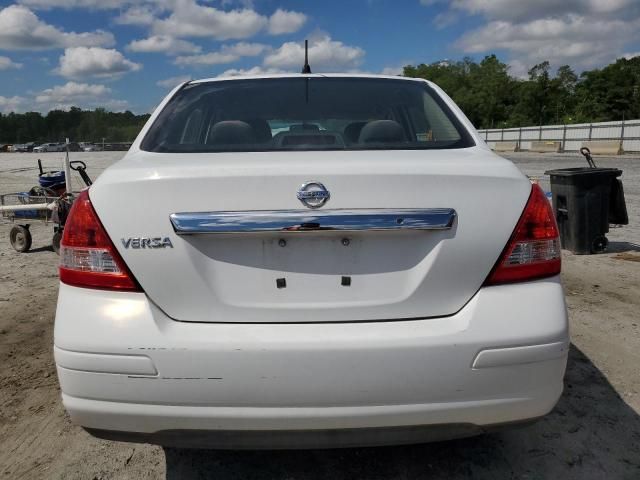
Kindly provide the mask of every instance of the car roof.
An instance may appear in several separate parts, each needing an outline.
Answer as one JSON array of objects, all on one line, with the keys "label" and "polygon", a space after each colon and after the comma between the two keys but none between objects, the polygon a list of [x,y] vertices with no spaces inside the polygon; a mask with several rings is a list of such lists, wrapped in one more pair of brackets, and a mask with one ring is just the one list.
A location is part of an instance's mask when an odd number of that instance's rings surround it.
[{"label": "car roof", "polygon": [[221,81],[237,80],[258,79],[291,78],[299,78],[302,76],[313,78],[350,78],[373,79],[387,79],[403,81],[410,81],[432,83],[424,79],[399,76],[370,74],[338,73],[306,74],[294,73],[266,74],[262,74],[239,76],[216,77],[193,80],[187,83],[192,84],[205,83]]}]

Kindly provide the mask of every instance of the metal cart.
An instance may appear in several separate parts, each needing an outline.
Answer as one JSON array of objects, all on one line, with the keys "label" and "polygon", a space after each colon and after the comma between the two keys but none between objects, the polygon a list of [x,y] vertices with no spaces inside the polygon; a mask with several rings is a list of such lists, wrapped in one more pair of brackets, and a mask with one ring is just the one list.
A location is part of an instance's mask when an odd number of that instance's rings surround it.
[{"label": "metal cart", "polygon": [[70,161],[68,147],[64,163],[64,171],[58,172],[43,172],[40,161],[38,161],[40,173],[39,178],[50,178],[57,175],[66,183],[63,189],[57,189],[41,186],[37,186],[26,192],[22,192],[0,195],[0,218],[14,224],[10,231],[9,238],[12,247],[19,252],[27,252],[32,246],[32,236],[29,229],[32,223],[53,223],[52,246],[55,252],[59,253],[62,235],[68,214],[74,199],[71,183],[71,170],[77,171],[87,187],[92,183],[86,172],[86,164],[81,161]]},{"label": "metal cart", "polygon": [[59,223],[57,212],[64,204],[71,201],[64,196],[58,197],[34,194],[30,191],[10,194],[0,195],[0,213],[4,220],[14,223],[9,234],[9,239],[12,246],[17,252],[26,252],[31,248],[32,242],[30,227],[33,223],[54,223],[54,228],[52,243],[54,250],[58,253],[63,225]]}]

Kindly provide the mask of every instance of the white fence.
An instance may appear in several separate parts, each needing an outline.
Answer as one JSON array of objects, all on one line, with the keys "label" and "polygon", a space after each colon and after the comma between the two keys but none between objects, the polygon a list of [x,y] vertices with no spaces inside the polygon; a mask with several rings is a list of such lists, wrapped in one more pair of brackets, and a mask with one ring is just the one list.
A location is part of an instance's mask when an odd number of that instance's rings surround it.
[{"label": "white fence", "polygon": [[532,141],[561,141],[563,151],[578,151],[581,147],[583,141],[596,140],[614,140],[621,141],[624,152],[640,152],[640,120],[630,120],[628,121],[606,122],[586,124],[560,125],[499,129],[491,129],[479,130],[480,135],[484,138],[491,148],[495,148],[495,143],[500,141],[511,142],[517,142],[521,150],[530,150]]}]

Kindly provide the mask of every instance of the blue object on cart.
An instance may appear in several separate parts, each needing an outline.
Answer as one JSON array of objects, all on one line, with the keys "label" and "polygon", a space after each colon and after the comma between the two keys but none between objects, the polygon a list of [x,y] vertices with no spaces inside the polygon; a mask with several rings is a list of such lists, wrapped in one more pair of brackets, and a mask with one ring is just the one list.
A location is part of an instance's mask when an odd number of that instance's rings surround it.
[{"label": "blue object on cart", "polygon": [[[35,210],[21,210],[14,212],[15,218],[36,219],[40,217],[40,211],[33,209]],[[29,203],[29,199],[30,195],[29,192],[19,192],[18,195],[25,198],[25,203]]]},{"label": "blue object on cart", "polygon": [[65,182],[65,171],[56,171],[54,172],[46,172],[39,175],[39,183],[41,187],[53,189],[64,186]]}]

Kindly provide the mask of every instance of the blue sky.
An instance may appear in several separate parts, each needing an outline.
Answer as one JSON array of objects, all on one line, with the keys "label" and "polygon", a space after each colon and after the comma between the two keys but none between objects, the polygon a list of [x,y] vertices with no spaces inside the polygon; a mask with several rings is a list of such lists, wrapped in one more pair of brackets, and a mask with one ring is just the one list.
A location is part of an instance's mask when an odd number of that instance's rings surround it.
[{"label": "blue sky", "polygon": [[302,63],[302,44],[305,37],[311,40],[310,62],[314,71],[356,71],[397,74],[404,65],[470,56],[477,59],[493,52],[510,65],[513,76],[523,76],[531,65],[546,59],[555,67],[568,63],[578,71],[607,64],[622,56],[631,56],[640,50],[640,6],[637,0],[415,0],[328,0],[308,2],[288,0],[18,0],[0,3],[0,111],[43,111],[75,105],[85,108],[104,106],[113,110],[129,109],[137,113],[149,112],[173,85],[184,79],[266,72],[298,71]]}]

